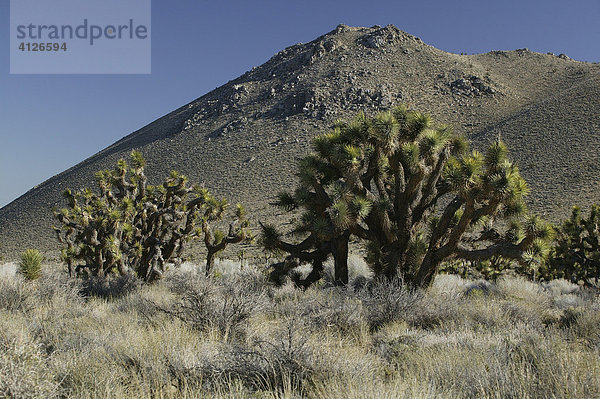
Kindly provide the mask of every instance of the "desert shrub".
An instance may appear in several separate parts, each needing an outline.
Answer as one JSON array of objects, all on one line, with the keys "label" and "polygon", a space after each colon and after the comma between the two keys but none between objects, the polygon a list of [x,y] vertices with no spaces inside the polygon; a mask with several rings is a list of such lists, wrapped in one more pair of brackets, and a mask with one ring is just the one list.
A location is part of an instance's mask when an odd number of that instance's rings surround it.
[{"label": "desert shrub", "polygon": [[501,277],[496,284],[498,293],[508,299],[517,303],[523,303],[540,308],[549,308],[551,305],[551,298],[550,296],[539,283],[529,281],[522,277]]},{"label": "desert shrub", "polygon": [[313,304],[314,306],[306,317],[311,326],[316,329],[333,329],[345,334],[357,333],[365,322],[365,317],[362,302],[353,295],[349,295],[346,291],[338,289],[326,290],[318,299],[317,297]]},{"label": "desert shrub", "polygon": [[25,284],[23,279],[15,277],[10,279],[0,279],[0,308],[12,312],[25,312],[35,308],[35,288],[27,284]]},{"label": "desert shrub", "polygon": [[157,285],[157,289],[153,287],[152,289],[148,286],[142,287],[136,291],[119,299],[116,303],[117,308],[119,312],[129,314],[136,317],[141,324],[151,325],[159,319],[159,315],[165,314],[159,309],[168,309],[174,301],[173,295],[165,286]]},{"label": "desert shrub", "polygon": [[178,296],[178,300],[168,309],[162,309],[167,313],[180,319],[194,328],[201,331],[213,328],[219,331],[226,340],[230,337],[242,332],[240,328],[244,325],[251,316],[264,308],[266,301],[266,295],[263,289],[256,290],[257,286],[256,280],[245,280],[243,275],[228,275],[221,278],[207,279],[187,274],[182,273],[172,276],[168,282],[172,290]]},{"label": "desert shrub", "polygon": [[333,287],[323,288],[311,287],[304,291],[300,291],[290,285],[279,288],[273,299],[277,302],[274,312],[288,318],[296,318],[304,321],[306,326],[314,331],[333,330],[345,334],[357,333],[365,323],[365,312],[361,300],[352,292],[340,287]]},{"label": "desert shrub", "polygon": [[410,289],[398,279],[392,281],[388,281],[384,279],[378,279],[368,284],[358,292],[358,296],[361,300],[363,305],[366,319],[369,325],[373,329],[377,329],[386,324],[394,321],[403,320],[409,313],[413,311],[423,295],[422,291]]},{"label": "desert shrub", "polygon": [[108,299],[114,299],[123,297],[137,290],[140,286],[139,280],[132,274],[122,274],[124,275],[99,277],[97,276],[93,276],[83,279],[80,291],[83,296],[90,297],[96,297]]},{"label": "desert shrub", "polygon": [[472,281],[455,274],[439,274],[435,279],[432,285],[428,291],[434,294],[449,295],[456,295],[464,292],[467,286],[472,283]]},{"label": "desert shrub", "polygon": [[556,296],[570,294],[576,294],[579,290],[579,286],[565,279],[555,279],[550,281],[542,283],[542,287],[553,296]]},{"label": "desert shrub", "polygon": [[553,297],[553,306],[558,309],[563,310],[584,306],[586,300],[579,295],[573,294],[564,294],[562,295]]},{"label": "desert shrub", "polygon": [[308,342],[309,332],[302,320],[292,319],[286,319],[266,336],[260,337],[255,337],[248,347],[242,346],[236,346],[221,354],[221,364],[216,367],[212,364],[212,369],[222,375],[237,379],[254,388],[280,391],[286,386],[291,386],[296,391],[301,391],[304,386],[309,383],[314,376],[322,370],[317,354]]},{"label": "desert shrub", "polygon": [[566,309],[561,320],[561,324],[567,328],[567,336],[572,339],[578,340],[582,340],[584,343],[592,348],[600,349],[600,311],[581,307],[576,308],[570,308]]},{"label": "desert shrub", "polygon": [[59,385],[49,367],[47,359],[40,345],[23,332],[9,332],[0,330],[0,398],[50,398],[59,397]]},{"label": "desert shrub", "polygon": [[467,284],[464,289],[464,294],[467,296],[476,296],[481,295],[486,296],[497,293],[497,287],[493,284],[486,280],[478,280]]},{"label": "desert shrub", "polygon": [[409,326],[425,330],[431,330],[446,324],[455,323],[458,321],[462,322],[466,316],[463,308],[468,302],[460,295],[445,295],[441,296],[424,294],[416,301],[412,310],[403,312],[402,320],[406,321]]},{"label": "desert shrub", "polygon": [[70,278],[64,271],[52,270],[43,274],[39,279],[39,283],[36,287],[35,295],[38,303],[43,304],[52,302],[56,298],[60,298],[64,299],[64,302],[69,302],[74,304],[81,303],[83,299],[82,294],[82,285],[80,281]]},{"label": "desert shrub", "polygon": [[21,256],[19,264],[19,273],[27,280],[35,280],[39,278],[42,272],[42,263],[44,259],[42,254],[38,250],[34,249],[27,249]]}]

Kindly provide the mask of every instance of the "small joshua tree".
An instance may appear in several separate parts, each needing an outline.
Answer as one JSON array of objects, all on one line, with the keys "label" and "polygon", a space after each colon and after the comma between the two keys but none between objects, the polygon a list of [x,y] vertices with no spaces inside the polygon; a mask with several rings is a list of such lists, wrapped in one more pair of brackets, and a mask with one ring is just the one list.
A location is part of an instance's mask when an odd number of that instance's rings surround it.
[{"label": "small joshua tree", "polygon": [[[303,213],[292,234],[308,236],[299,243],[295,244],[284,241],[279,233],[273,226],[263,225],[262,243],[266,249],[275,252],[285,252],[290,253],[284,261],[274,266],[272,278],[277,281],[303,263],[312,263],[312,270],[305,280],[296,282],[305,287],[320,279],[323,274],[323,264],[331,254],[334,259],[334,279],[336,284],[341,285],[348,284],[348,246],[352,229],[369,214],[371,203],[361,196],[352,196],[340,179],[340,175],[316,155],[310,155],[301,160],[299,173],[300,183],[298,188],[292,193],[281,192],[274,204],[288,212],[302,208]],[[317,139],[315,143],[317,146],[322,142]]]},{"label": "small joshua tree", "polygon": [[[277,204],[290,210],[300,208],[304,210],[297,232],[308,236],[298,244],[286,243],[272,226],[263,226],[263,244],[268,249],[284,251],[290,254],[276,269],[285,274],[302,262],[312,262],[313,272],[322,270],[322,263],[331,253],[336,259],[336,281],[347,282],[347,270],[342,267],[349,238],[353,235],[367,241],[367,260],[375,273],[393,279],[398,276],[408,283],[417,286],[429,286],[443,260],[457,258],[473,261],[489,259],[497,256],[525,263],[532,262],[544,256],[552,228],[535,216],[528,215],[524,201],[528,188],[517,167],[508,160],[506,147],[499,139],[490,145],[485,155],[475,151],[467,152],[467,141],[444,126],[433,127],[429,116],[400,107],[371,118],[360,112],[352,122],[337,122],[332,131],[316,138],[313,145],[315,152],[302,160],[299,170],[300,186],[294,193],[280,195]],[[508,227],[501,232],[503,223]]]},{"label": "small joshua tree", "polygon": [[18,269],[20,274],[27,280],[35,280],[39,278],[41,274],[42,268],[43,256],[38,250],[34,249],[27,249],[21,256]]},{"label": "small joshua tree", "polygon": [[64,194],[69,206],[53,213],[61,225],[55,228],[59,242],[63,243],[62,258],[67,264],[71,275],[78,273],[103,277],[108,273],[115,272],[124,275],[131,269],[143,280],[151,282],[161,277],[168,262],[179,263],[187,243],[198,235],[197,223],[202,220],[203,225],[214,220],[206,217],[207,210],[213,208],[214,199],[206,189],[197,185],[189,187],[187,177],[174,171],[162,184],[155,186],[148,185],[144,171],[145,161],[139,151],[132,151],[132,164],[131,169],[124,160],[119,160],[115,169],[98,172],[96,177],[100,194],[88,189],[77,192],[66,190]]},{"label": "small joshua tree", "polygon": [[579,207],[574,207],[570,219],[566,220],[558,231],[557,241],[550,259],[547,272],[550,278],[564,278],[576,283],[581,281],[587,286],[597,288],[600,280],[600,205],[593,204],[588,219],[583,217]]},{"label": "small joshua tree", "polygon": [[253,240],[253,236],[249,228],[249,220],[247,219],[245,210],[241,204],[236,204],[236,209],[234,215],[234,220],[229,225],[227,233],[215,227],[215,225],[223,221],[228,206],[227,199],[218,200],[214,197],[204,188],[200,193],[203,205],[203,211],[201,221],[201,227],[197,234],[201,236],[207,249],[207,255],[205,272],[208,277],[214,266],[215,256],[221,252],[230,244],[235,244],[244,242],[248,243]]}]

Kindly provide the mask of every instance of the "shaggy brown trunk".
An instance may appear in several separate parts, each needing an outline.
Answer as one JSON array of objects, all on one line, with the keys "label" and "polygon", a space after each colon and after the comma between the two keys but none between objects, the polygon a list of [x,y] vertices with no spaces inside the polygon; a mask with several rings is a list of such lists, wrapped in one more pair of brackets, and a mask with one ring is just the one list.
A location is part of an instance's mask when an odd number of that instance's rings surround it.
[{"label": "shaggy brown trunk", "polygon": [[212,270],[213,271],[216,252],[209,249],[208,250],[206,262],[205,273],[206,277],[209,277]]},{"label": "shaggy brown trunk", "polygon": [[332,244],[333,248],[334,266],[335,279],[334,284],[340,286],[347,285],[349,281],[348,270],[348,247],[349,233],[345,233],[341,238],[334,240]]},{"label": "shaggy brown trunk", "polygon": [[430,286],[433,281],[434,277],[437,273],[440,261],[435,260],[433,256],[426,256],[423,260],[415,278],[412,284],[416,287],[422,288],[426,288]]}]

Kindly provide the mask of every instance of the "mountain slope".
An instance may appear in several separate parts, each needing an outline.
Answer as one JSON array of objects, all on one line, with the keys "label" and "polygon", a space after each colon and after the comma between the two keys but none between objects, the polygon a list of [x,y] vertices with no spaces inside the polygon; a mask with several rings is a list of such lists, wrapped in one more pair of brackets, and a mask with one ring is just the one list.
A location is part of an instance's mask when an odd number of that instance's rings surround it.
[{"label": "mountain slope", "polygon": [[419,110],[431,113],[437,122],[450,124],[473,139],[476,147],[481,147],[501,133],[532,188],[531,205],[554,222],[565,216],[573,203],[587,204],[598,199],[600,191],[596,179],[600,157],[600,65],[572,61],[563,56],[537,54],[524,49],[509,52],[499,51],[476,55],[459,55],[443,52],[394,27],[353,28],[342,25],[309,43],[294,45],[280,52],[264,64],[135,132],[81,163],[41,184],[0,210],[0,254],[8,257],[25,248],[55,249],[50,208],[63,205],[60,193],[66,188],[93,186],[93,175],[98,170],[111,167],[134,148],[140,150],[148,160],[150,181],[159,181],[173,168],[188,175],[191,181],[203,183],[214,192],[245,204],[257,220],[277,220],[277,212],[266,203],[279,191],[294,184],[295,159],[310,151],[310,139],[328,128],[335,119],[349,117],[361,109],[372,112],[404,101]]}]

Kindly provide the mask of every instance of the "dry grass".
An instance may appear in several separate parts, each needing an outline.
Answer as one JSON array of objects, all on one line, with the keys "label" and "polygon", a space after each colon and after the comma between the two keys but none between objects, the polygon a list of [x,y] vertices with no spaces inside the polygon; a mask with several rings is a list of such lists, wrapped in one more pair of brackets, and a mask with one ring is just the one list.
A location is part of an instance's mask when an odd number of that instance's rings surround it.
[{"label": "dry grass", "polygon": [[360,290],[333,288],[325,284],[302,292],[289,285],[277,289],[267,284],[261,273],[247,266],[241,271],[232,262],[220,277],[206,281],[199,268],[189,267],[184,271],[171,272],[165,280],[153,286],[132,286],[125,284],[104,285],[100,296],[86,284],[70,280],[57,270],[49,270],[37,281],[30,283],[17,274],[0,279],[0,397],[135,398],[491,398],[587,398],[600,396],[600,301],[596,295],[559,280],[543,286],[515,278],[505,278],[494,284],[466,281],[454,276],[440,276],[428,292],[411,292],[396,284],[368,284]]}]

